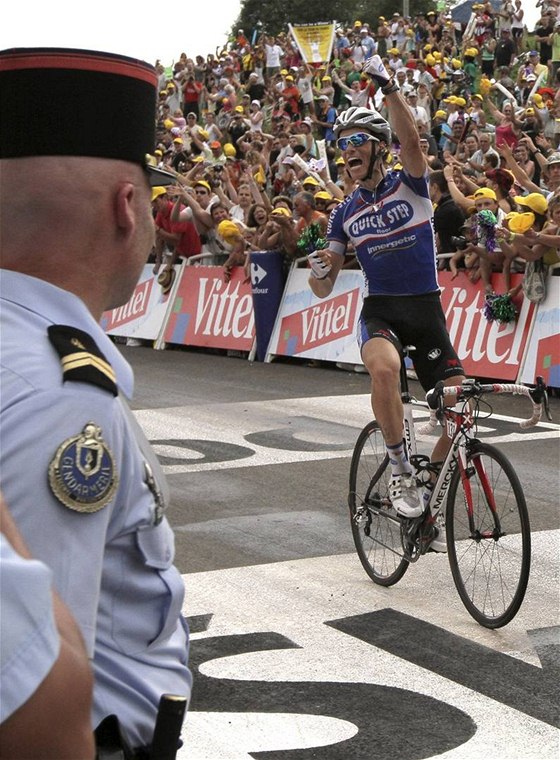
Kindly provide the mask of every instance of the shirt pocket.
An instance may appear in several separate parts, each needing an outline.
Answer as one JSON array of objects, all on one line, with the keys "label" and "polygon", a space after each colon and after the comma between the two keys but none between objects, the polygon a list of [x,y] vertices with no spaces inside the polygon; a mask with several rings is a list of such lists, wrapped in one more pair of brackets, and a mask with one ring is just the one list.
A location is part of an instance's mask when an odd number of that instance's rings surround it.
[{"label": "shirt pocket", "polygon": [[184,586],[182,578],[173,564],[174,552],[174,533],[165,518],[160,524],[139,529],[137,533],[137,543],[146,567],[154,570],[157,574],[164,589],[161,599],[160,615],[161,625],[159,632],[148,643],[149,648],[154,648],[171,636],[176,629],[181,619],[181,611],[184,595]]},{"label": "shirt pocket", "polygon": [[164,518],[159,524],[141,526],[114,547],[113,559],[106,574],[107,595],[111,598],[111,604],[100,620],[105,628],[110,630],[114,647],[129,656],[154,651],[170,637],[182,623],[180,615],[184,596],[184,586],[182,578],[173,564],[174,550],[174,535],[169,525]]}]

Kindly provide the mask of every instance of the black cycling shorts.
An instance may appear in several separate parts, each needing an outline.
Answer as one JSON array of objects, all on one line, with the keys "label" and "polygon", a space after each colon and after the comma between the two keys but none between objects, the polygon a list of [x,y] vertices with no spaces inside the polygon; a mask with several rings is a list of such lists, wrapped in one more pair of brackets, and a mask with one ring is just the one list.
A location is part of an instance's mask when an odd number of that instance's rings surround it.
[{"label": "black cycling shorts", "polygon": [[401,355],[404,346],[415,346],[414,350],[410,352],[418,378],[424,390],[428,391],[440,380],[445,380],[450,377],[464,374],[464,370],[449,338],[439,292],[410,296],[370,296],[365,299],[360,317],[358,328],[358,340],[361,349],[370,338],[379,337],[387,339],[395,346]]}]

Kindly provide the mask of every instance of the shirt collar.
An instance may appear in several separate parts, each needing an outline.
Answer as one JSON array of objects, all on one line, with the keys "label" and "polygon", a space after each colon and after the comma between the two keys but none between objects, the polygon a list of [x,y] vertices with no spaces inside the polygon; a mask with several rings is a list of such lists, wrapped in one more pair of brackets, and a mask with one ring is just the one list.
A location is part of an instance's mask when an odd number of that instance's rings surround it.
[{"label": "shirt collar", "polygon": [[132,399],[134,383],[133,370],[114,344],[95,320],[82,300],[76,295],[43,280],[20,273],[7,270],[0,270],[0,299],[13,303],[41,317],[51,324],[61,324],[76,327],[91,335],[115,372],[119,389],[128,399]]}]

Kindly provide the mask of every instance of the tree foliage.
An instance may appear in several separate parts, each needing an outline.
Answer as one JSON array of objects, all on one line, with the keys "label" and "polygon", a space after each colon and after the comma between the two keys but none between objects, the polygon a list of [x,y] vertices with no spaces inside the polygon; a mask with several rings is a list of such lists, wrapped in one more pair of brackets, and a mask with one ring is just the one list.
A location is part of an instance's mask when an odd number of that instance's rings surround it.
[{"label": "tree foliage", "polygon": [[[395,5],[394,0],[383,0],[374,4],[369,0],[284,0],[280,3],[268,2],[264,3],[260,0],[243,0],[240,13],[232,29],[233,34],[241,27],[250,40],[255,30],[275,35],[287,30],[288,22],[293,24],[336,21],[347,27],[352,25],[357,19],[376,28],[378,15],[382,15],[389,19],[397,9],[402,11],[400,4]],[[409,14],[412,16],[435,9],[435,2],[431,0],[409,0]]]}]

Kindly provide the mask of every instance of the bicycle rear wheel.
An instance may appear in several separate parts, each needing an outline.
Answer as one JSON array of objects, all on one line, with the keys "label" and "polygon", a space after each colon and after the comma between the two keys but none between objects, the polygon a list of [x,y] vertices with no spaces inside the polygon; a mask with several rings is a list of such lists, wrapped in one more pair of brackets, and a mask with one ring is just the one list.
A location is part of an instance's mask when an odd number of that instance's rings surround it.
[{"label": "bicycle rear wheel", "polygon": [[400,522],[389,500],[388,489],[390,470],[384,442],[379,426],[376,422],[371,422],[361,431],[355,446],[351,463],[348,500],[353,538],[360,561],[370,578],[379,585],[390,586],[399,581],[407,570],[409,563],[403,556]]},{"label": "bicycle rear wheel", "polygon": [[531,545],[529,519],[523,490],[511,463],[501,451],[490,445],[476,442],[471,447],[467,457],[467,466],[463,479],[458,467],[453,473],[448,496],[446,524],[449,562],[457,590],[466,608],[478,623],[489,628],[498,628],[510,622],[518,612],[524,597],[529,577]]}]

